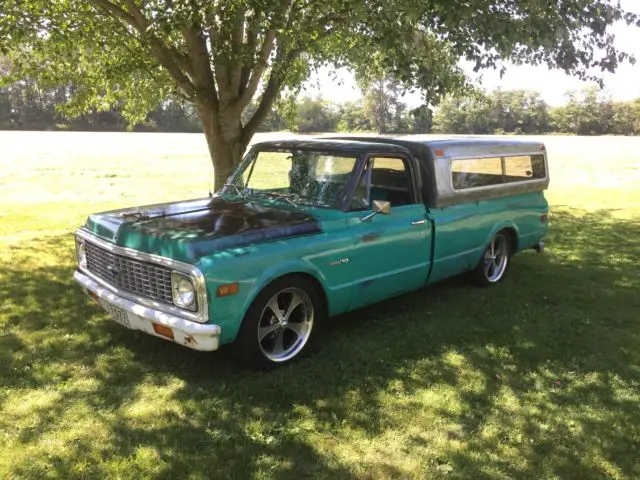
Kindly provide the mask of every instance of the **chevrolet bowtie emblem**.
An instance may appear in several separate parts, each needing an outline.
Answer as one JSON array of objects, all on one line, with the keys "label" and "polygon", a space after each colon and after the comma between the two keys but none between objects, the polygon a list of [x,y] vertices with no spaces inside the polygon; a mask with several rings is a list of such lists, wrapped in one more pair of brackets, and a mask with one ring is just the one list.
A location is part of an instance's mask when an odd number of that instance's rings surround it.
[{"label": "chevrolet bowtie emblem", "polygon": [[109,265],[106,267],[109,272],[113,278],[116,278],[118,276],[119,272],[116,266],[114,265]]}]

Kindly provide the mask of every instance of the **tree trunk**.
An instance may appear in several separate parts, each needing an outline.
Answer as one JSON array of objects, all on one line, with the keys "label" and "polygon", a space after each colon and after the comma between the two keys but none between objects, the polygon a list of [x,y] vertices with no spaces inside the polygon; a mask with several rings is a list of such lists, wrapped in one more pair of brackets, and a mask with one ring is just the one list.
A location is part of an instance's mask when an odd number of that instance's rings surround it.
[{"label": "tree trunk", "polygon": [[[206,104],[197,104],[197,110],[202,124],[214,171],[214,191],[220,190],[235,170],[241,160],[247,145],[242,139],[242,127],[239,113],[225,111],[224,123],[219,120],[219,115],[215,114],[210,106]],[[227,126],[223,132],[222,126]]]}]

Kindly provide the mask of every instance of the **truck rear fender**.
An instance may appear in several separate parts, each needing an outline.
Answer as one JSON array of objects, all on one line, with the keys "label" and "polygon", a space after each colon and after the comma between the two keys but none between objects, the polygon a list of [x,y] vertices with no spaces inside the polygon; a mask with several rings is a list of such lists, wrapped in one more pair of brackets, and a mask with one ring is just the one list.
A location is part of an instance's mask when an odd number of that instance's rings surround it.
[{"label": "truck rear fender", "polygon": [[510,236],[511,246],[511,253],[515,254],[518,250],[519,230],[517,226],[514,222],[509,220],[505,220],[495,225],[485,239],[481,251],[478,256],[477,260],[474,266],[479,262],[486,247],[490,242],[493,237],[500,231],[504,231]]}]

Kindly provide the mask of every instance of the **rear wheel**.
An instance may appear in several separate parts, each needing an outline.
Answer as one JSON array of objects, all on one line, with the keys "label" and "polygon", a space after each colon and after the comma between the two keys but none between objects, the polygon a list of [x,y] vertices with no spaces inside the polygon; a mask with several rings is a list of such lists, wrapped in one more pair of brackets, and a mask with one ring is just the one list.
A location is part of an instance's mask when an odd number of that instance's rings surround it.
[{"label": "rear wheel", "polygon": [[472,280],[478,285],[485,286],[491,285],[497,283],[503,279],[506,273],[510,263],[511,253],[511,242],[509,236],[503,232],[498,232],[491,240],[489,244],[486,248],[480,261],[476,267],[471,273]]},{"label": "rear wheel", "polygon": [[296,275],[282,278],[269,285],[258,295],[244,318],[236,343],[243,360],[251,367],[257,369],[267,369],[290,362],[308,352],[315,343],[319,328],[325,319],[322,296],[315,284],[305,277]]}]

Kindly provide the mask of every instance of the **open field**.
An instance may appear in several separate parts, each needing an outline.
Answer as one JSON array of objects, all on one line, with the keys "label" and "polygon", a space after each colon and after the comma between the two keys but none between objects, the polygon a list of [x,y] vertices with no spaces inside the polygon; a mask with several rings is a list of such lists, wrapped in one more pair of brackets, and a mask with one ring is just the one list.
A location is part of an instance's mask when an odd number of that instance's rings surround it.
[{"label": "open field", "polygon": [[228,350],[206,355],[121,328],[82,294],[70,278],[74,268],[72,231],[92,212],[123,206],[205,196],[208,188],[209,160],[202,136],[188,134],[58,133],[0,132],[0,478],[373,478],[640,478],[640,138],[547,137],[552,182],[548,195],[552,208],[548,251],[541,257],[532,252],[515,257],[506,282],[491,289],[476,289],[457,279],[335,319],[321,353],[267,375],[238,368]]}]

